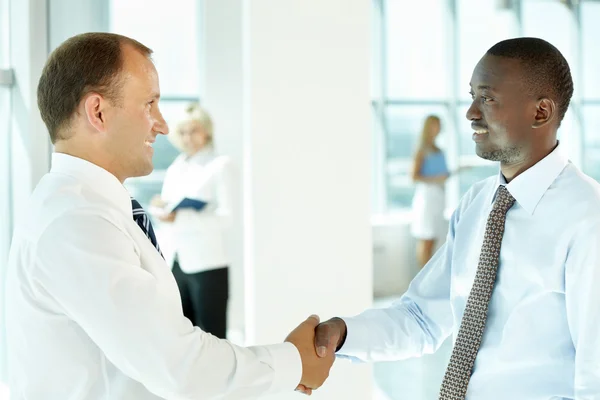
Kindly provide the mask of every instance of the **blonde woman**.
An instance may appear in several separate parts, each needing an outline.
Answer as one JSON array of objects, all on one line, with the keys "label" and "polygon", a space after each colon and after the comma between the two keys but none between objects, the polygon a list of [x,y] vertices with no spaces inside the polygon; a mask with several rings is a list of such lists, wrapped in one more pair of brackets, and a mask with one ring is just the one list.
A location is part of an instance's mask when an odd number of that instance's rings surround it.
[{"label": "blonde woman", "polygon": [[441,123],[440,118],[434,115],[430,115],[425,119],[418,147],[414,159],[412,178],[416,185],[413,201],[413,219],[411,228],[413,236],[417,239],[417,257],[420,267],[424,266],[432,256],[437,239],[443,237],[445,226],[444,214],[445,202],[445,193],[444,186],[449,174],[444,153],[436,144],[436,139],[441,130]]},{"label": "blonde woman", "polygon": [[[198,105],[192,105],[187,110],[187,117],[170,136],[171,140],[182,152],[167,170],[160,198],[154,198],[153,203],[154,207],[162,207],[176,203],[182,199],[191,200],[197,204],[156,216],[161,220],[169,224],[168,230],[174,247],[173,272],[180,290],[184,314],[195,325],[220,338],[226,338],[227,307],[229,288],[228,267],[230,263],[230,258],[226,248],[224,235],[231,222],[232,214],[232,183],[230,162],[228,157],[216,156],[213,145],[213,125],[210,115]],[[196,205],[206,203],[202,209]]]}]

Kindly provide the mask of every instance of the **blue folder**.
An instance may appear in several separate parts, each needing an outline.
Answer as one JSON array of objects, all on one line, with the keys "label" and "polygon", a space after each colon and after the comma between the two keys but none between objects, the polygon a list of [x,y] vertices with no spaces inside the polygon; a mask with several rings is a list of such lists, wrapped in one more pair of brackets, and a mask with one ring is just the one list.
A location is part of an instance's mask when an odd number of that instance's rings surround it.
[{"label": "blue folder", "polygon": [[172,210],[173,211],[177,211],[181,209],[193,209],[197,211],[199,211],[203,209],[207,204],[208,203],[200,200],[188,198],[186,197],[181,200]]}]

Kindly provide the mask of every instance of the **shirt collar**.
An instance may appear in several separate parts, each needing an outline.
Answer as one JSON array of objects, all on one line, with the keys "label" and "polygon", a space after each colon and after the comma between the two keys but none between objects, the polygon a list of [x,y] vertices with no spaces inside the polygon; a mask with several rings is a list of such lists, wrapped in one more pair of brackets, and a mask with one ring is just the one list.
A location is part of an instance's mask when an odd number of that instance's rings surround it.
[{"label": "shirt collar", "polygon": [[494,201],[497,189],[501,185],[505,185],[518,204],[532,216],[537,205],[545,193],[569,162],[568,158],[564,155],[559,144],[551,153],[534,165],[516,177],[508,185],[500,169],[494,191],[490,202]]},{"label": "shirt collar", "polygon": [[52,162],[51,173],[56,173],[70,176],[84,183],[90,189],[100,195],[127,215],[132,213],[132,207],[131,198],[128,192],[121,182],[112,174],[106,170],[86,160],[66,154],[56,152],[52,154]]}]

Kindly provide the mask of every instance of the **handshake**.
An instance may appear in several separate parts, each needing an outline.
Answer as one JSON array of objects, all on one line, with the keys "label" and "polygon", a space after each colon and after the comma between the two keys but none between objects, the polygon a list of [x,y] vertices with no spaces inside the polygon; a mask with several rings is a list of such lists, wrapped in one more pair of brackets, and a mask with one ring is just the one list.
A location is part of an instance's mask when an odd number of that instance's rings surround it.
[{"label": "handshake", "polygon": [[346,332],[346,324],[341,318],[333,318],[320,324],[319,316],[312,315],[291,332],[285,340],[295,345],[300,354],[302,362],[302,378],[296,390],[308,395],[312,394],[312,390],[318,389],[329,376],[329,372],[335,360],[335,352],[345,338]]}]

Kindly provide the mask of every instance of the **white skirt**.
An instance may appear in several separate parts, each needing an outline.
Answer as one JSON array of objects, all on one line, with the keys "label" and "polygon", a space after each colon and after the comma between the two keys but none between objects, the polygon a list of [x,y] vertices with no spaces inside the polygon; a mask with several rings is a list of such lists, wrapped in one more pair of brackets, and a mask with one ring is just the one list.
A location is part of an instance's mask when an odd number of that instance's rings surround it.
[{"label": "white skirt", "polygon": [[431,240],[441,238],[444,236],[446,222],[444,217],[445,201],[445,191],[443,185],[418,182],[415,189],[415,193],[412,206],[412,216],[411,233],[416,239]]}]

